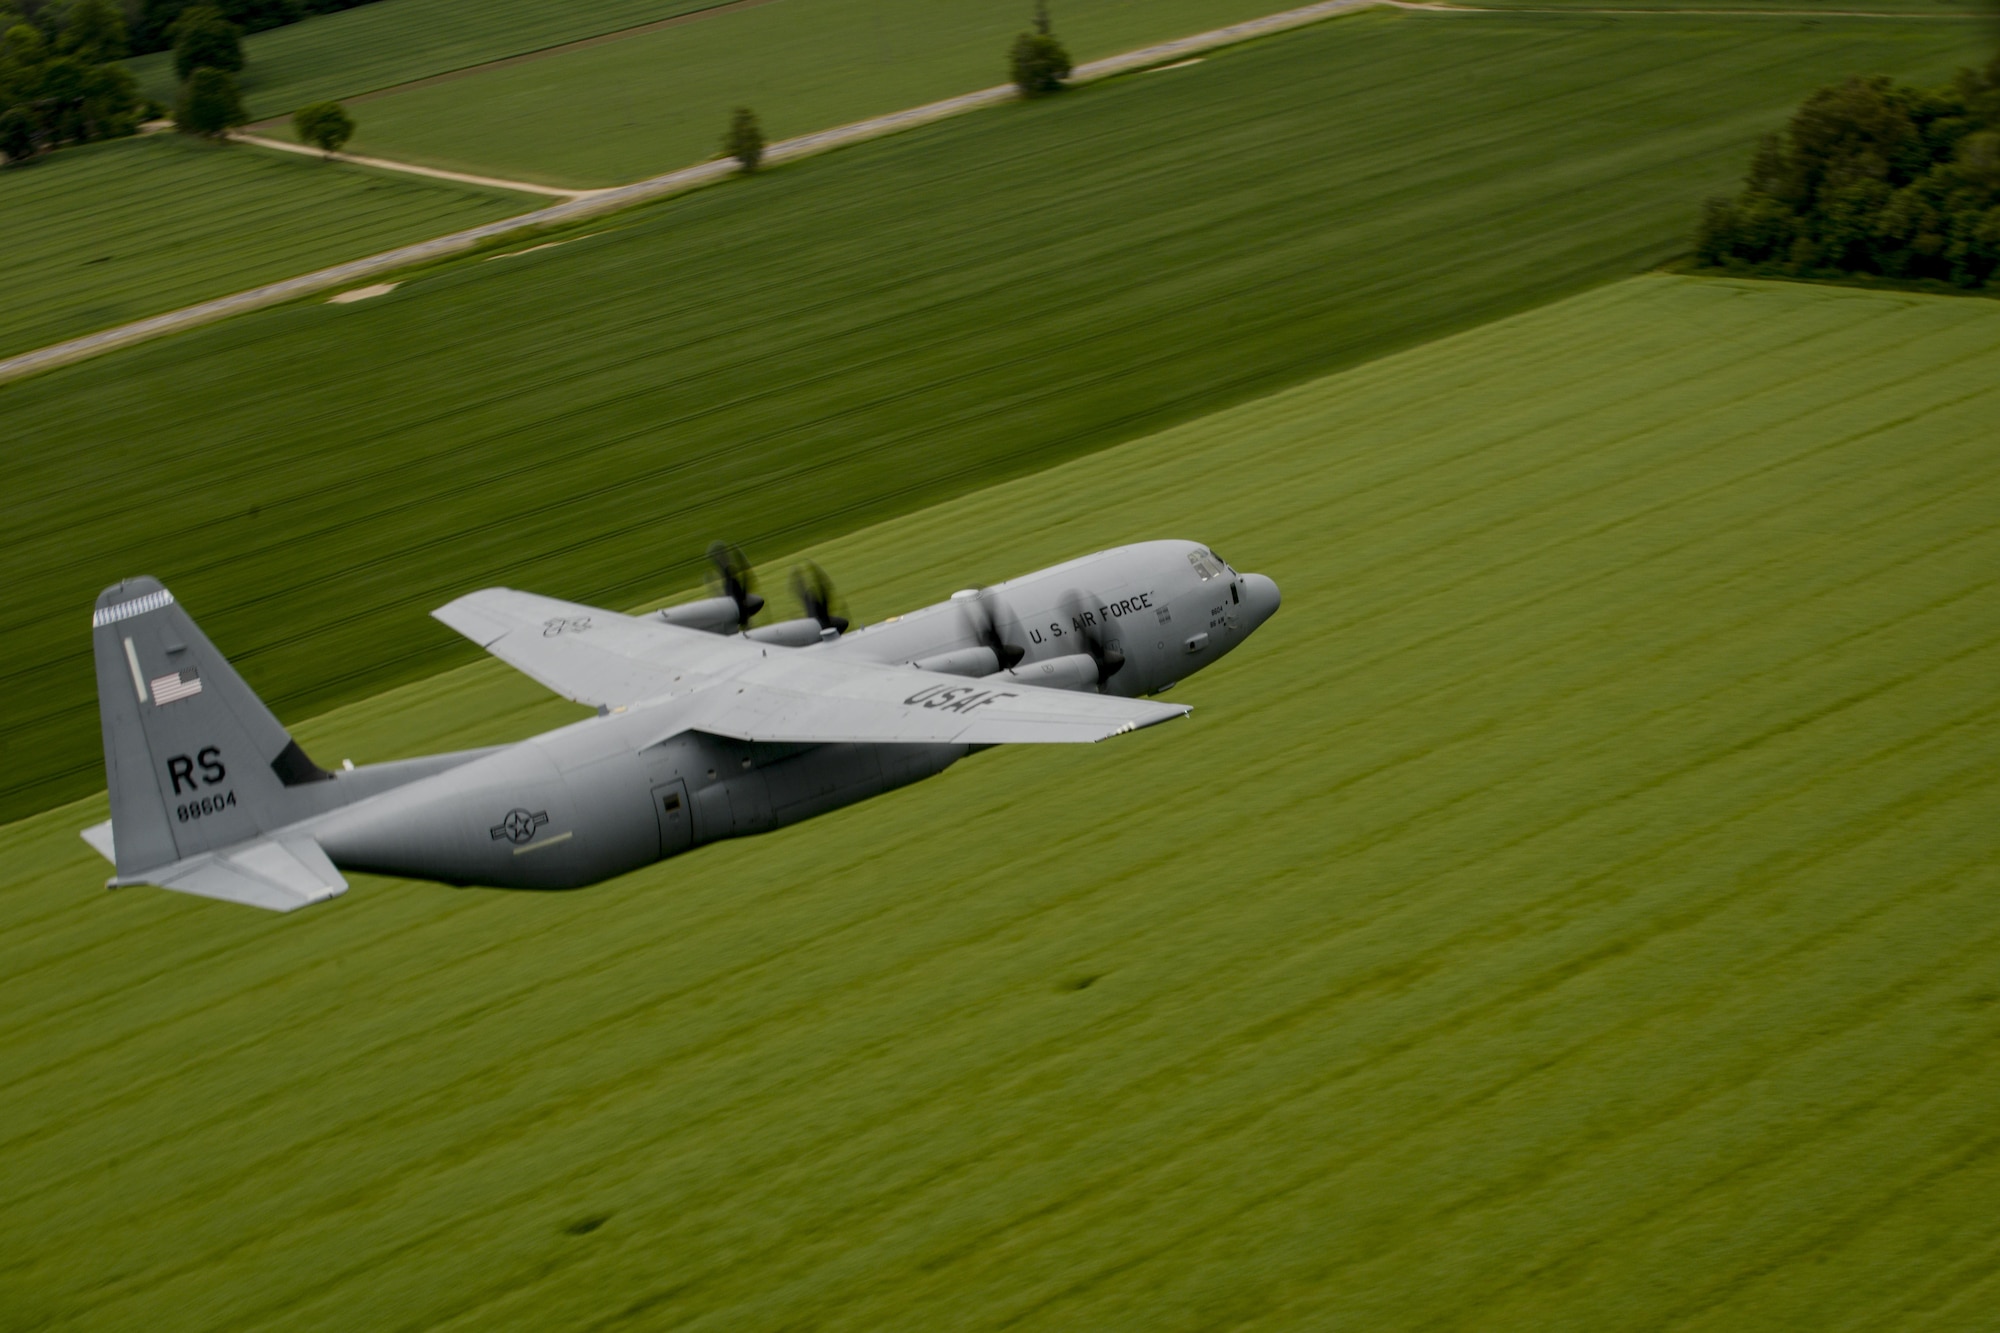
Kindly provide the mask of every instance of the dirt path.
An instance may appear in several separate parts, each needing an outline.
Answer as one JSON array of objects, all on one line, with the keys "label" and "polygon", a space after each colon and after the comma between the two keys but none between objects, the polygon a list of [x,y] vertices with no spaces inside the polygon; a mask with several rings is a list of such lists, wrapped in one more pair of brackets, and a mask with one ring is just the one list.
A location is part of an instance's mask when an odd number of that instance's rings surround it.
[{"label": "dirt path", "polygon": [[603,193],[602,189],[568,189],[429,167],[379,158],[341,153],[324,153],[313,147],[236,130],[228,135],[231,140],[257,147],[328,159],[377,169],[563,199],[576,199]]}]

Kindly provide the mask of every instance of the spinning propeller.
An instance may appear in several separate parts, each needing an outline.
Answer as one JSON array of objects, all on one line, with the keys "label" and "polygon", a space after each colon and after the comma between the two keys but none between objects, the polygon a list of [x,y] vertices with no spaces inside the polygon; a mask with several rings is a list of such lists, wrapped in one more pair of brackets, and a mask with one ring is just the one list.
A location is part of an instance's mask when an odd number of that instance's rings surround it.
[{"label": "spinning propeller", "polygon": [[851,624],[848,618],[831,613],[835,595],[830,579],[824,570],[815,563],[808,561],[804,565],[795,567],[792,572],[792,585],[807,617],[817,622],[821,630],[830,629],[843,634]]},{"label": "spinning propeller", "polygon": [[1005,641],[999,630],[999,611],[1004,609],[991,589],[982,589],[976,597],[965,600],[965,613],[972,623],[973,633],[980,644],[992,652],[1001,670],[1011,670],[1025,657],[1025,648]]},{"label": "spinning propeller", "polygon": [[713,567],[709,582],[720,585],[722,594],[736,603],[738,630],[747,629],[750,621],[763,607],[764,599],[753,591],[755,573],[740,548],[718,540],[709,549],[708,555]]},{"label": "spinning propeller", "polygon": [[1063,603],[1072,629],[1083,641],[1083,650],[1096,664],[1100,688],[1125,665],[1126,657],[1116,644],[1108,641],[1105,628],[1092,608],[1101,604],[1093,597],[1088,598],[1080,591],[1072,591]]}]

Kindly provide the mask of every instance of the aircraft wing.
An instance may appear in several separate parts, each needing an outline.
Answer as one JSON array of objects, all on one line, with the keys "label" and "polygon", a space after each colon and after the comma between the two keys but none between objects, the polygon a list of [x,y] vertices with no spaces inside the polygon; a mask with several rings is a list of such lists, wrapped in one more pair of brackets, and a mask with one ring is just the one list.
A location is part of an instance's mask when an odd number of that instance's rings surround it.
[{"label": "aircraft wing", "polygon": [[689,696],[674,711],[671,733],[693,729],[750,741],[794,743],[1088,743],[1185,715],[1185,706],[965,678],[756,643],[739,637],[715,635],[505,589],[489,589],[462,597],[432,614],[556,693],[590,705],[618,707],[671,696]]},{"label": "aircraft wing", "polygon": [[557,694],[590,706],[618,707],[695,689],[718,674],[759,656],[761,646],[738,637],[716,635],[505,588],[492,588],[469,594],[431,612],[434,617]]},{"label": "aircraft wing", "polygon": [[967,678],[818,654],[808,650],[779,650],[692,700],[690,727],[742,740],[797,743],[876,742],[991,744],[1092,742],[1186,715],[1186,706]]}]

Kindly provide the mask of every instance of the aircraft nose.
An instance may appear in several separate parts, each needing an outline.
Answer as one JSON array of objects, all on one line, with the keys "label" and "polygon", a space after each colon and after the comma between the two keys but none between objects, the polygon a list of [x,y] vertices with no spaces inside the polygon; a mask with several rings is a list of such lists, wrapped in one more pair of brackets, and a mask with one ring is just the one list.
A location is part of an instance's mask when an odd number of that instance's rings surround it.
[{"label": "aircraft nose", "polygon": [[1241,575],[1245,616],[1250,621],[1248,629],[1253,630],[1260,626],[1278,610],[1281,603],[1281,593],[1275,581],[1265,575],[1252,573]]}]

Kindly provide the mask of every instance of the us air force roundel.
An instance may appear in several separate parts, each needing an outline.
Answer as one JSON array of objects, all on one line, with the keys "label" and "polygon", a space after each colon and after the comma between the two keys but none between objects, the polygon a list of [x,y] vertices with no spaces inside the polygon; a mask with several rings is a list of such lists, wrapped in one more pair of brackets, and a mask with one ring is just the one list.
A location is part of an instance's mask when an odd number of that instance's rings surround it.
[{"label": "us air force roundel", "polygon": [[493,826],[490,830],[491,839],[498,840],[504,838],[516,844],[528,843],[540,828],[548,822],[547,811],[530,812],[526,809],[517,807],[509,812],[500,824]]}]

